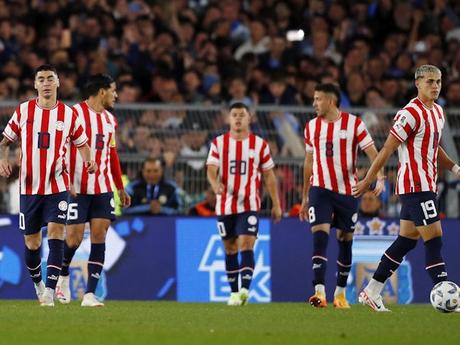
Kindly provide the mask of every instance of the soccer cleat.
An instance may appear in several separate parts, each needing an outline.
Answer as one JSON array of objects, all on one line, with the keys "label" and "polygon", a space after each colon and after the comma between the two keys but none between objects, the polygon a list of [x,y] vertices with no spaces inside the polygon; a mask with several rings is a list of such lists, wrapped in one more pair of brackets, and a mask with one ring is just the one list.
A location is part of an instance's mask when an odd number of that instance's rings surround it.
[{"label": "soccer cleat", "polygon": [[320,308],[324,308],[327,307],[327,303],[325,295],[319,292],[315,292],[315,294],[309,298],[308,302],[314,307]]},{"label": "soccer cleat", "polygon": [[333,304],[335,308],[340,309],[347,309],[351,308],[350,305],[347,300],[344,293],[337,294],[334,298]]},{"label": "soccer cleat", "polygon": [[54,290],[50,288],[46,288],[44,292],[40,301],[40,306],[45,307],[54,307]]},{"label": "soccer cleat", "polygon": [[373,296],[371,296],[365,289],[360,292],[358,299],[359,303],[369,306],[372,309],[377,312],[390,312],[390,310],[385,307],[383,303],[383,301],[381,295]]},{"label": "soccer cleat", "polygon": [[59,278],[56,286],[55,295],[59,302],[63,304],[66,304],[70,303],[71,299],[71,294],[69,282],[69,276],[59,276]]},{"label": "soccer cleat", "polygon": [[34,285],[37,297],[39,301],[40,303],[42,298],[42,297],[45,291],[45,285],[43,281],[38,282],[40,283],[34,283]]},{"label": "soccer cleat", "polygon": [[230,306],[240,306],[241,304],[240,296],[238,292],[232,292],[227,302],[227,305]]},{"label": "soccer cleat", "polygon": [[100,302],[93,293],[86,293],[83,298],[81,305],[83,307],[100,307],[104,306],[104,303]]},{"label": "soccer cleat", "polygon": [[249,293],[248,289],[244,288],[241,288],[239,295],[240,301],[241,301],[241,305],[245,305],[248,304],[249,297]]}]

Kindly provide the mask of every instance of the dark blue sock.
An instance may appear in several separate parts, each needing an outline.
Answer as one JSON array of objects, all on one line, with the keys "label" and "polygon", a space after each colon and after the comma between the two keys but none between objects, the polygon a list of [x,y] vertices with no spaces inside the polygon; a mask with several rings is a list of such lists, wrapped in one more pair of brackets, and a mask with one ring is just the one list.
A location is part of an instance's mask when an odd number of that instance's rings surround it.
[{"label": "dark blue sock", "polygon": [[327,266],[327,249],[329,237],[329,234],[324,231],[317,231],[313,233],[313,246],[312,265],[314,278],[313,281],[313,286],[320,284],[324,285],[325,281],[325,277]]},{"label": "dark blue sock", "polygon": [[241,259],[241,263],[240,267],[242,287],[243,288],[249,289],[250,285],[251,284],[254,271],[255,264],[254,257],[254,252],[255,251],[251,250],[240,251]]},{"label": "dark blue sock", "polygon": [[89,293],[94,293],[98,284],[102,270],[105,258],[105,243],[91,243],[91,250],[88,262],[88,280],[86,292]]},{"label": "dark blue sock", "polygon": [[236,254],[226,254],[225,259],[226,271],[229,284],[232,292],[238,292],[239,289],[238,284],[239,270],[238,253],[234,253]]},{"label": "dark blue sock", "polygon": [[40,254],[41,250],[40,248],[36,250],[31,250],[26,247],[25,248],[25,260],[26,266],[32,279],[34,283],[38,283],[42,280],[41,269],[41,258]]},{"label": "dark blue sock", "polygon": [[337,286],[341,287],[345,287],[347,284],[347,282],[352,263],[352,246],[353,240],[349,241],[338,241],[338,248],[339,250],[337,262]]},{"label": "dark blue sock", "polygon": [[47,272],[46,287],[54,290],[56,286],[58,278],[59,277],[62,265],[63,253],[63,240],[55,239],[48,239],[49,250],[49,254],[47,264]]},{"label": "dark blue sock", "polygon": [[60,275],[63,276],[69,276],[69,267],[73,258],[78,247],[73,248],[69,247],[68,248],[67,242],[64,241],[64,251],[63,258],[62,267]]},{"label": "dark blue sock", "polygon": [[430,276],[434,284],[436,284],[439,282],[447,280],[447,276],[448,277],[444,261],[441,254],[442,242],[442,237],[437,237],[425,242],[425,249],[426,269]]},{"label": "dark blue sock", "polygon": [[400,236],[399,235],[395,241],[392,244],[385,252],[382,257],[378,267],[373,276],[374,279],[382,283],[384,283],[398,268],[404,257],[410,250],[414,249],[417,243],[417,240],[415,240]]}]

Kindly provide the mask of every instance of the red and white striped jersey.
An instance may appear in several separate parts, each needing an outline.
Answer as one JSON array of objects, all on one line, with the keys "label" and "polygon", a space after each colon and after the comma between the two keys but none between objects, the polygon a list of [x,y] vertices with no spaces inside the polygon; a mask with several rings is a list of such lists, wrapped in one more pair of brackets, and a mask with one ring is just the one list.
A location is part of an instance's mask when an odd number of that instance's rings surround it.
[{"label": "red and white striped jersey", "polygon": [[58,193],[68,190],[69,182],[65,159],[69,141],[79,147],[84,145],[88,140],[81,123],[77,115],[72,108],[58,101],[53,109],[44,109],[39,106],[36,99],[22,103],[18,106],[3,132],[4,137],[13,142],[20,139],[21,143],[20,184],[20,193],[27,195],[44,195]]},{"label": "red and white striped jersey", "polygon": [[110,148],[115,146],[115,132],[118,125],[116,119],[110,112],[106,111],[99,113],[90,108],[86,102],[82,102],[73,106],[83,124],[93,158],[97,162],[98,170],[93,174],[89,174],[84,166],[82,158],[77,152],[77,148],[72,144],[70,150],[69,164],[71,180],[77,194],[97,194],[111,192],[112,176],[110,165]]},{"label": "red and white striped jersey", "polygon": [[426,107],[419,98],[414,98],[402,109],[397,113],[394,119],[394,124],[390,131],[391,134],[402,143],[398,149],[398,155],[399,159],[397,181],[395,193],[400,194],[429,191],[437,193],[437,161],[438,149],[445,120],[442,107],[435,103],[431,109]]},{"label": "red and white striped jersey", "polygon": [[206,165],[214,165],[218,167],[219,179],[224,186],[224,190],[222,194],[216,196],[216,215],[225,215],[236,214],[251,211],[258,211],[260,208],[260,197],[259,193],[261,185],[261,172],[274,168],[274,163],[271,157],[267,142],[261,138],[251,133],[245,140],[236,140],[231,137],[229,132],[217,137],[212,141]]},{"label": "red and white striped jersey", "polygon": [[312,178],[311,185],[327,189],[341,194],[352,195],[352,187],[357,183],[356,166],[358,145],[363,151],[374,143],[365,125],[360,118],[345,112],[341,112],[340,116],[336,121],[332,122],[327,121],[319,116],[307,122],[304,133],[306,149],[307,152],[312,152],[313,156]]}]

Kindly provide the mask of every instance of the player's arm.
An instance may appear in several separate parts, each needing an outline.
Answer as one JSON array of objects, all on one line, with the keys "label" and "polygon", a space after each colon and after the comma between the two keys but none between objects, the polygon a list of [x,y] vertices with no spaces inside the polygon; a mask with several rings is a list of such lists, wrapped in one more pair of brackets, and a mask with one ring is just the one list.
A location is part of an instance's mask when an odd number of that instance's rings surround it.
[{"label": "player's arm", "polygon": [[91,151],[89,146],[86,142],[85,144],[77,147],[85,165],[89,173],[95,173],[97,169],[97,165],[95,161],[91,159]]},{"label": "player's arm", "polygon": [[117,150],[114,139],[113,142],[109,149],[110,149],[110,164],[112,175],[113,181],[117,190],[119,197],[123,207],[129,207],[131,203],[131,198],[129,194],[125,190],[122,177],[122,173],[121,166]]},{"label": "player's arm", "polygon": [[[384,179],[385,181],[384,171],[383,167],[379,170],[377,174],[377,182],[373,192],[376,196],[380,195],[384,190],[385,192],[385,186]],[[364,151],[369,159],[371,165],[373,162],[376,158],[378,154],[378,152],[374,144],[371,145],[364,149]]]},{"label": "player's arm", "polygon": [[274,222],[276,223],[280,221],[282,214],[279,197],[276,177],[273,168],[263,171],[263,176],[265,183],[267,189],[270,195],[272,202],[272,206],[271,215]]},{"label": "player's arm", "polygon": [[12,171],[11,164],[10,166],[9,159],[9,146],[10,146],[12,142],[5,137],[4,136],[2,140],[0,143],[0,176],[5,177],[9,177]]},{"label": "player's arm", "polygon": [[312,174],[313,156],[313,152],[308,152],[307,150],[306,156],[304,161],[303,178],[303,183],[302,202],[301,209],[299,213],[299,219],[302,221],[308,221],[308,201],[309,203],[308,197],[310,186],[310,181]]},{"label": "player's arm", "polygon": [[357,184],[357,185],[353,187],[353,196],[357,197],[361,196],[364,192],[368,190],[371,183],[375,180],[378,173],[384,166],[387,161],[391,155],[400,145],[401,141],[396,138],[393,134],[390,134],[387,139],[382,149],[377,155],[371,165],[364,179]]},{"label": "player's arm", "polygon": [[218,168],[216,165],[208,164],[207,167],[207,178],[212,188],[216,195],[218,194],[222,194],[224,190],[224,186],[223,185],[218,179]]},{"label": "player's arm", "polygon": [[460,166],[455,163],[447,154],[444,149],[440,146],[439,145],[438,152],[438,161],[440,166],[446,169],[452,171],[460,180]]}]

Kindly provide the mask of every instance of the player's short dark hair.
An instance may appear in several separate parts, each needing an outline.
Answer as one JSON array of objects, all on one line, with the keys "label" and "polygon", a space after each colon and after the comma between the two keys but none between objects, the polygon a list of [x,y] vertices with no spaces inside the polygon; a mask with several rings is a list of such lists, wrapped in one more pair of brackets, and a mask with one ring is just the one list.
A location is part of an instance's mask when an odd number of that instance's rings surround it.
[{"label": "player's short dark hair", "polygon": [[242,102],[234,102],[230,105],[229,109],[230,111],[234,109],[245,109],[249,114],[250,112],[249,107],[244,103]]},{"label": "player's short dark hair", "polygon": [[341,99],[339,87],[334,84],[330,83],[322,83],[324,84],[320,84],[316,85],[315,90],[315,91],[320,92],[322,92],[334,95],[336,98],[336,105],[340,107]]},{"label": "player's short dark hair", "polygon": [[92,96],[96,96],[98,93],[100,89],[109,89],[114,81],[112,77],[106,74],[98,74],[90,76],[87,82],[84,87],[84,93],[86,97],[85,98]]},{"label": "player's short dark hair", "polygon": [[43,71],[51,71],[55,73],[57,76],[57,71],[55,67],[53,65],[49,64],[44,64],[35,69],[34,78],[37,76],[38,72]]}]

